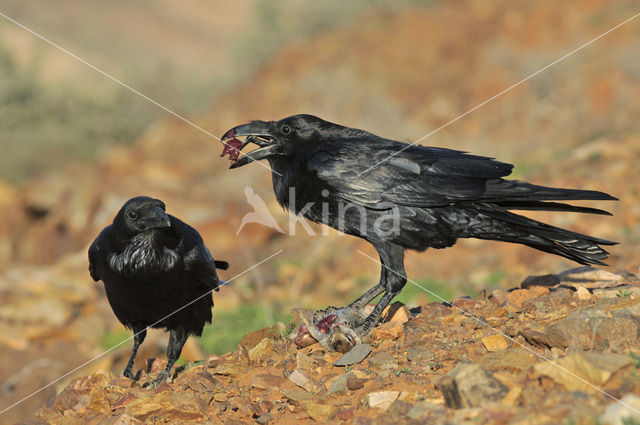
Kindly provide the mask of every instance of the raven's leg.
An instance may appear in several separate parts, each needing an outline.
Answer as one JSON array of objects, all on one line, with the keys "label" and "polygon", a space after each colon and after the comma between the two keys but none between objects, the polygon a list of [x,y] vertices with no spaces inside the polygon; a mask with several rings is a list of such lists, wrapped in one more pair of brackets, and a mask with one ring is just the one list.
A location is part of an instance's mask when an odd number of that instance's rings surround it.
[{"label": "raven's leg", "polygon": [[356,300],[349,304],[347,307],[352,309],[361,310],[373,299],[383,292],[384,292],[385,288],[384,283],[386,276],[387,271],[386,268],[382,267],[380,279],[379,283],[370,289],[362,295]]},{"label": "raven's leg", "polygon": [[[367,291],[357,299],[344,307],[338,308],[333,306],[329,306],[323,310],[320,310],[315,313],[313,321],[314,323],[322,319],[331,314],[335,314],[341,310],[348,309],[355,310],[359,312],[373,299],[382,293],[385,289],[384,283],[387,270],[383,266],[379,283]],[[313,334],[311,335],[317,339]]]},{"label": "raven's leg", "polygon": [[161,371],[154,380],[144,384],[143,387],[147,388],[148,387],[155,388],[161,383],[168,380],[171,376],[170,372],[173,366],[180,356],[182,349],[189,335],[183,328],[170,330],[170,336],[167,351],[168,364],[165,370]]},{"label": "raven's leg", "polygon": [[127,364],[123,372],[123,376],[134,380],[133,367],[135,358],[140,345],[141,345],[145,338],[147,333],[146,327],[144,328],[133,327],[134,337],[134,344]]},{"label": "raven's leg", "polygon": [[[356,328],[356,334],[363,336],[368,334],[379,322],[383,311],[397,294],[398,295],[406,283],[406,274],[404,268],[404,248],[394,244],[388,243],[374,245],[380,256],[382,267],[381,276],[384,280],[382,284],[385,294],[375,307],[371,314],[361,323]],[[368,291],[365,295],[372,293],[378,287],[374,287],[372,290]]]}]

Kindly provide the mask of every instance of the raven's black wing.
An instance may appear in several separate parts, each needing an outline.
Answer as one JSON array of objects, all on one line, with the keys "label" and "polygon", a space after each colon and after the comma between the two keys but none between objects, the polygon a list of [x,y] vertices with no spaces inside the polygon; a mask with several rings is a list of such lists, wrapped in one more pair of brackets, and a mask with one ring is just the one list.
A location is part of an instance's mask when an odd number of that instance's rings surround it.
[{"label": "raven's black wing", "polygon": [[112,226],[110,225],[103,229],[91,245],[88,252],[89,262],[89,271],[92,278],[97,282],[103,278],[103,270],[109,249],[108,241]]},{"label": "raven's black wing", "polygon": [[471,155],[461,151],[412,145],[376,137],[372,136],[338,138],[327,141],[307,160],[307,167],[335,191],[333,195],[352,203],[363,205],[369,208],[388,208],[394,205],[421,207],[445,206],[455,202],[470,201],[509,202],[512,208],[529,209],[531,201],[583,199],[616,199],[609,195],[595,191],[550,188],[501,178],[510,174],[513,166],[487,157]]},{"label": "raven's black wing", "polygon": [[180,240],[177,249],[178,254],[183,258],[185,269],[194,280],[194,281],[210,290],[219,290],[219,279],[216,272],[216,267],[223,269],[227,262],[215,262],[209,250],[206,246],[197,230],[170,214],[171,227]]},{"label": "raven's black wing", "polygon": [[496,161],[490,158],[471,155],[454,150],[416,146],[379,138],[375,137],[355,137],[332,140],[323,144],[322,149],[316,152],[310,158],[306,166],[336,191],[335,195],[347,201],[373,208],[383,208],[390,204],[423,207],[442,206],[457,201],[481,198],[486,191],[486,180],[491,179],[498,179],[511,173],[512,165]]}]

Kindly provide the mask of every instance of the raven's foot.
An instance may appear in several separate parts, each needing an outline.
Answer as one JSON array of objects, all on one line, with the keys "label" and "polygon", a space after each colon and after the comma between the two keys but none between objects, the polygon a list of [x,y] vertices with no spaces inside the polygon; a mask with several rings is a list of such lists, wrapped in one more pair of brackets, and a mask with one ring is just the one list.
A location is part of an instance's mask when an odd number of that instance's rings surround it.
[{"label": "raven's foot", "polygon": [[133,374],[132,367],[128,367],[122,372],[122,376],[133,380],[134,378],[135,380],[135,375]]},{"label": "raven's foot", "polygon": [[141,388],[151,390],[156,388],[163,382],[170,382],[170,374],[168,371],[164,370],[158,374],[156,378],[143,384]]}]

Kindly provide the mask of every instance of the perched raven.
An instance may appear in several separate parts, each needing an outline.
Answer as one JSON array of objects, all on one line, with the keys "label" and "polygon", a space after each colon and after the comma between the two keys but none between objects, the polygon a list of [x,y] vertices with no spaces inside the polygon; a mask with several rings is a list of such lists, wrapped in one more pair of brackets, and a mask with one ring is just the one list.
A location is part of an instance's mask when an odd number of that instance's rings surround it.
[{"label": "perched raven", "polygon": [[134,345],[123,375],[133,379],[132,369],[137,350],[145,338],[147,327],[165,328],[171,332],[167,349],[168,363],[166,369],[158,374],[157,378],[144,385],[154,387],[169,378],[171,369],[179,357],[184,344],[190,334],[201,335],[205,322],[211,322],[213,302],[211,292],[218,289],[219,283],[216,268],[226,270],[229,263],[214,260],[199,234],[194,228],[165,212],[165,205],[162,201],[141,195],[127,201],[115,217],[112,224],[104,228],[89,248],[89,269],[93,280],[103,280],[108,300],[119,322],[134,332]]},{"label": "perched raven", "polygon": [[[565,211],[611,215],[605,211],[550,201],[583,200],[616,200],[611,195],[595,191],[551,188],[503,178],[511,173],[513,165],[451,149],[417,146],[382,138],[368,132],[331,123],[311,115],[296,115],[277,121],[255,121],[230,129],[223,137],[232,149],[240,150],[252,142],[260,147],[240,157],[233,155],[231,168],[237,168],[256,160],[267,159],[271,166],[274,191],[279,203],[294,213],[367,240],[376,248],[383,266],[379,283],[347,307],[360,310],[378,295],[385,293],[371,314],[354,325],[356,335],[366,335],[378,322],[383,310],[405,285],[404,251],[408,249],[422,251],[428,248],[444,248],[452,246],[458,238],[475,238],[523,244],[536,249],[568,258],[582,264],[600,264],[609,254],[599,245],[613,245],[613,242],[559,228],[510,212],[514,210]],[[248,136],[243,143],[235,137]]]}]

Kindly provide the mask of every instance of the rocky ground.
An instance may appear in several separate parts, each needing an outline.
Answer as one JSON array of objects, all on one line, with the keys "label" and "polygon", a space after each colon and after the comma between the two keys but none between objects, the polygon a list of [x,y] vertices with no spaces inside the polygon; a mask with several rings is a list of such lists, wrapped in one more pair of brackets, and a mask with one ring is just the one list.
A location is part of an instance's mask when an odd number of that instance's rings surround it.
[{"label": "rocky ground", "polygon": [[[613,400],[585,385],[565,379],[527,348],[556,361],[618,398],[637,393],[636,360],[628,352],[637,348],[636,283],[627,275],[577,282],[547,278],[530,287],[504,292],[530,274],[556,273],[573,266],[566,260],[521,246],[465,239],[449,249],[406,254],[407,275],[421,284],[437,282],[431,289],[446,298],[487,288],[485,296],[454,302],[505,334],[501,336],[452,307],[441,304],[409,284],[401,296],[412,308],[406,322],[382,325],[369,343],[372,350],[366,359],[348,368],[332,366],[338,355],[325,353],[318,345],[298,350],[285,335],[257,333],[244,339],[238,351],[212,358],[179,374],[175,382],[150,393],[110,375],[121,371],[130,349],[130,341],[82,367],[106,348],[104,336],[123,331],[110,310],[101,286],[88,277],[86,248],[126,199],[143,193],[166,201],[168,211],[196,227],[216,257],[232,264],[220,277],[230,279],[278,251],[283,254],[238,278],[215,295],[214,320],[207,339],[222,340],[232,329],[219,319],[226,314],[241,318],[248,304],[259,309],[265,327],[294,307],[318,308],[350,301],[378,280],[379,266],[358,252],[376,255],[368,243],[311,225],[317,236],[310,236],[298,225],[293,236],[289,217],[275,202],[267,171],[258,166],[228,172],[221,145],[185,123],[172,119],[153,125],[132,147],[103,146],[95,160],[69,166],[18,184],[0,183],[0,410],[51,384],[0,416],[0,425],[37,417],[50,422],[118,422],[153,421],[161,418],[218,422],[276,421],[341,418],[465,422],[595,423]],[[250,119],[275,119],[303,111],[403,141],[414,141],[636,13],[632,1],[584,0],[578,3],[494,1],[429,2],[430,7],[365,13],[352,24],[301,39],[273,54],[260,70],[215,100],[209,115],[189,118],[215,135]],[[639,96],[636,24],[623,27],[433,135],[421,143],[471,151],[515,163],[515,178],[552,186],[602,190],[620,198],[620,202],[588,204],[614,213],[613,217],[542,213],[531,214],[547,223],[621,242],[611,249],[610,270],[624,269],[637,274],[640,239]],[[244,215],[252,211],[243,189],[249,186],[262,197],[286,235],[255,223],[238,230]],[[150,331],[135,367],[144,370],[146,358],[164,358],[166,334]],[[193,361],[230,350],[203,349],[205,339],[190,338],[183,359]],[[446,406],[443,389],[451,405],[466,406],[456,410]],[[469,391],[465,384],[483,382]],[[490,408],[487,399],[502,400]]]},{"label": "rocky ground", "polygon": [[533,276],[524,280],[518,289],[496,289],[476,299],[457,298],[448,303],[432,303],[410,310],[398,303],[391,307],[384,322],[374,330],[368,340],[345,355],[324,350],[319,343],[300,349],[291,342],[296,328],[280,324],[245,335],[236,351],[221,355],[211,355],[203,362],[190,364],[178,372],[174,380],[148,392],[139,385],[164,367],[164,359],[150,360],[138,383],[103,370],[72,381],[60,394],[48,400],[37,413],[37,418],[21,424],[157,424],[161,423],[266,424],[343,422],[361,424],[431,423],[436,424],[627,424],[640,423],[640,281],[634,275],[580,267],[557,275]]}]

